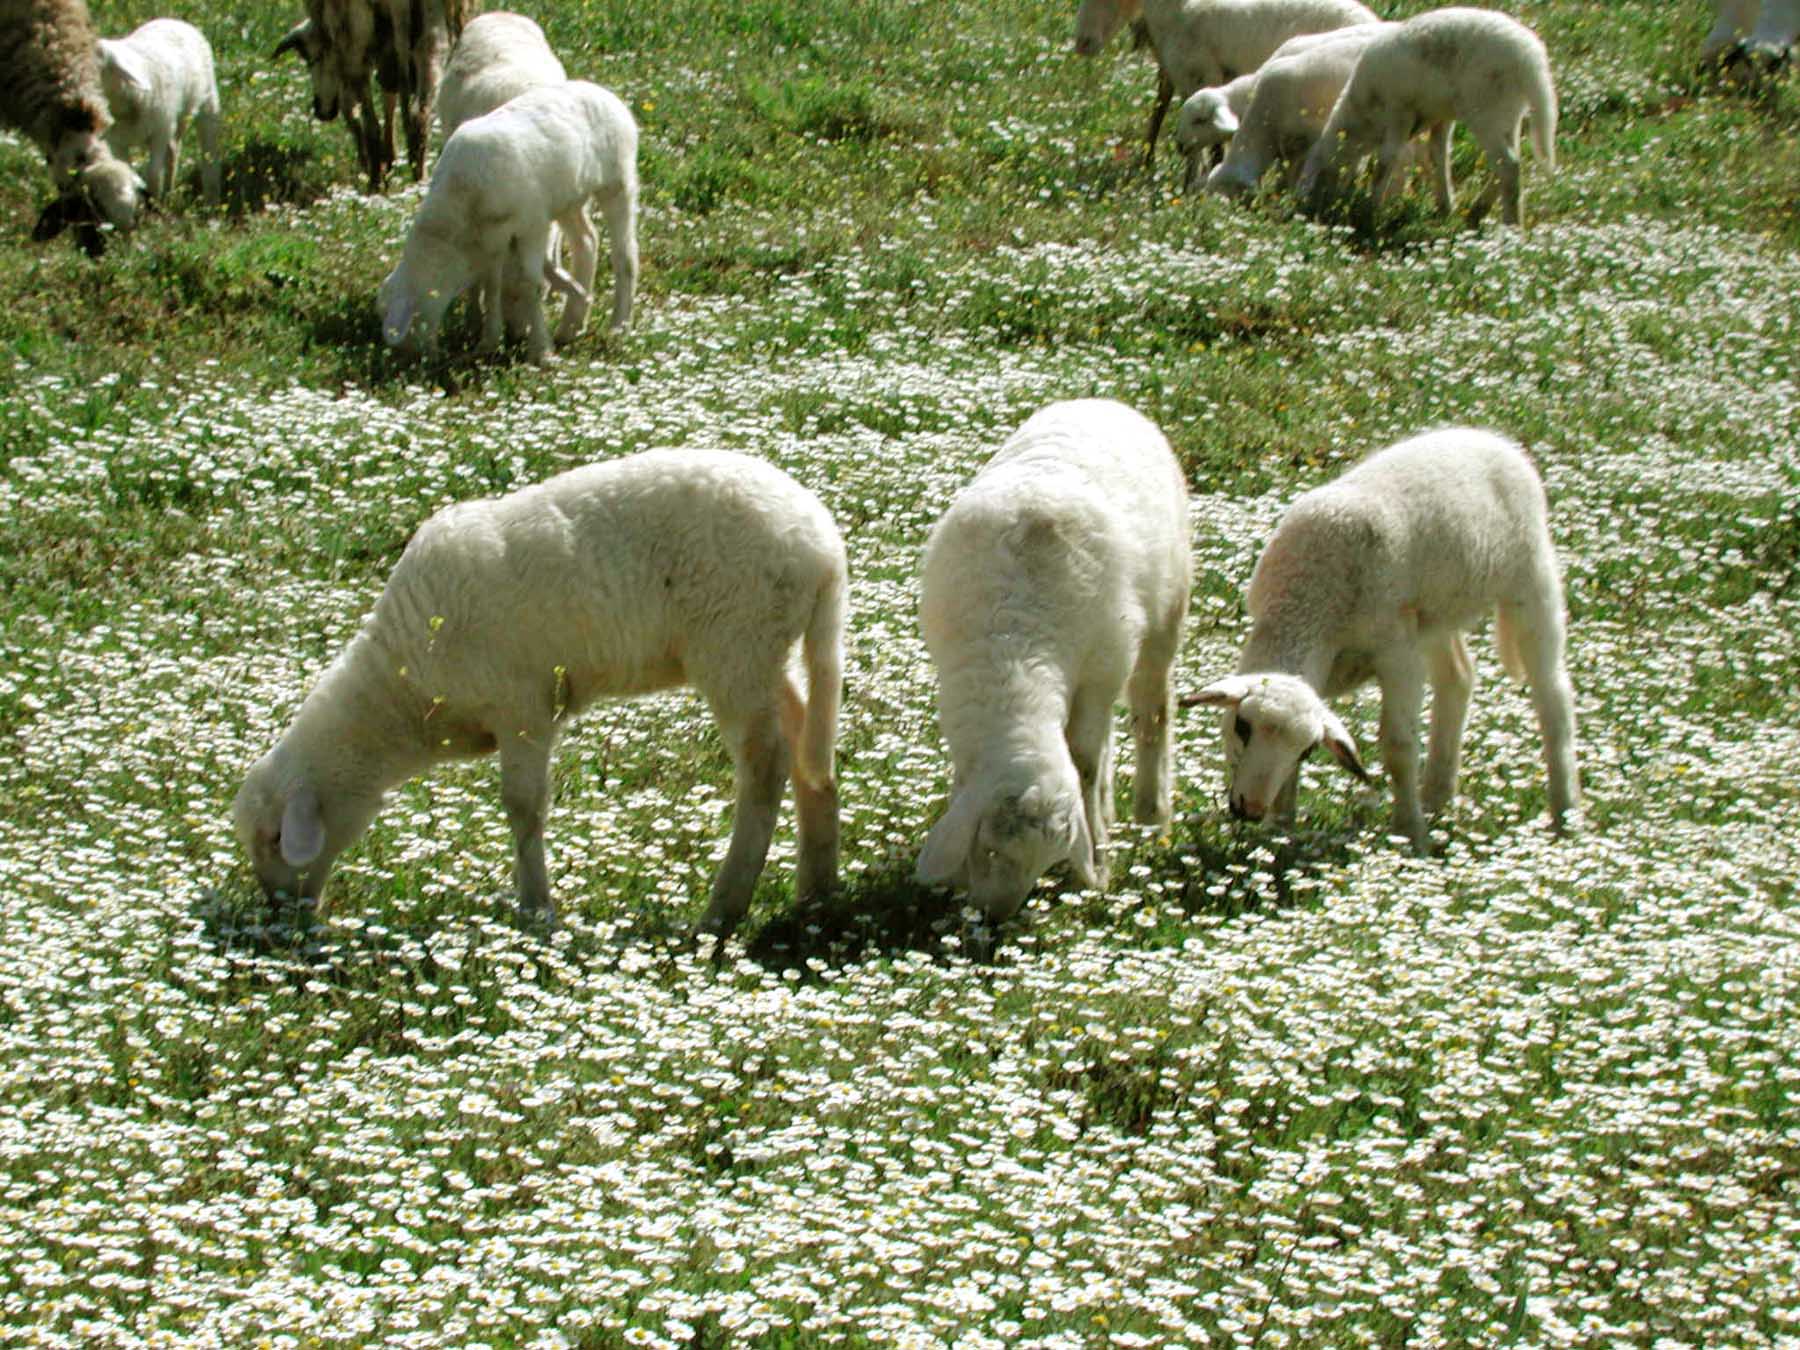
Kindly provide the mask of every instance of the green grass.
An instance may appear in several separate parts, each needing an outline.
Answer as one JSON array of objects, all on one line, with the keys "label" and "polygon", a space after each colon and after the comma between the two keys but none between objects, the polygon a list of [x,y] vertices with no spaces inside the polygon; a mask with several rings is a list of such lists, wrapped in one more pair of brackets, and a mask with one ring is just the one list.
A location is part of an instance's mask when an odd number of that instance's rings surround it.
[{"label": "green grass", "polygon": [[[1695,0],[1508,3],[1549,45],[1563,103],[1556,175],[1526,158],[1529,233],[1438,218],[1421,199],[1321,225],[1270,190],[1249,207],[1179,199],[1173,150],[1150,181],[1134,167],[1153,81],[1138,55],[1072,56],[1073,4],[803,1],[564,4],[534,10],[571,72],[619,91],[642,125],[644,283],[630,334],[583,337],[550,370],[474,355],[474,329],[454,314],[435,357],[408,362],[383,348],[373,302],[418,201],[404,169],[384,199],[362,197],[346,133],[310,121],[301,70],[266,59],[293,14],[198,0],[226,102],[225,203],[208,213],[190,190],[98,262],[25,238],[49,187],[35,151],[0,140],[0,507],[0,1345],[1217,1345],[1788,1344],[1800,1331],[1791,1271],[1800,1157],[1795,765],[1800,758],[1800,459],[1792,419],[1800,317],[1800,83],[1732,90],[1690,70],[1710,9]],[[1240,591],[1283,502],[1385,442],[1449,421],[1500,426],[1527,444],[1544,473],[1566,578],[1587,812],[1582,833],[1552,837],[1530,702],[1501,673],[1483,634],[1461,795],[1422,860],[1388,846],[1386,794],[1311,765],[1290,834],[1229,822],[1212,717],[1179,726],[1177,815],[1167,832],[1120,826],[1106,892],[1045,880],[1020,923],[991,933],[909,875],[948,786],[913,579],[930,522],[1017,422],[1053,398],[1120,397],[1166,428],[1192,489],[1196,578],[1180,687],[1229,669],[1245,630]],[[408,783],[344,862],[324,910],[270,909],[254,891],[226,819],[236,783],[359,623],[415,525],[444,502],[506,491],[580,462],[667,444],[718,445],[770,458],[822,495],[850,545],[854,612],[841,739],[845,893],[824,912],[795,905],[785,824],[742,933],[716,954],[685,943],[729,829],[730,769],[699,700],[683,693],[594,709],[563,743],[548,841],[565,926],[548,936],[513,921],[508,836],[491,763]],[[1464,202],[1487,173],[1464,138],[1454,160]],[[153,8],[96,3],[100,28],[122,33]],[[1369,692],[1342,709],[1366,747],[1378,714]]]}]

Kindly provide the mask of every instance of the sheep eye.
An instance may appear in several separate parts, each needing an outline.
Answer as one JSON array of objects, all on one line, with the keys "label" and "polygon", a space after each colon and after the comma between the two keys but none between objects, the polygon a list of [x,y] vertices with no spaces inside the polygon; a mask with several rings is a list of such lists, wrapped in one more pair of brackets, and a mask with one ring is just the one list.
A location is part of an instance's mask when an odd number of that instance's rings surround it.
[{"label": "sheep eye", "polygon": [[1234,732],[1240,741],[1246,745],[1250,742],[1252,735],[1252,726],[1244,716],[1238,715],[1234,723]]}]

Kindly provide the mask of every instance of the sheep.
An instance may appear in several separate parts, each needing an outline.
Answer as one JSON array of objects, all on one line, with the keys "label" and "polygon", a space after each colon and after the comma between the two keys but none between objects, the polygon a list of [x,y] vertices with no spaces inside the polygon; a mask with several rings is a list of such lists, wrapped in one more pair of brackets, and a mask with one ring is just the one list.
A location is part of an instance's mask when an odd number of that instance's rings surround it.
[{"label": "sheep", "polygon": [[[797,895],[803,902],[821,899],[836,886],[838,814],[833,758],[841,688],[848,585],[844,545],[829,513],[814,495],[771,464],[733,452],[689,449],[651,451],[580,467],[503,497],[452,505],[428,519],[406,547],[367,623],[318,680],[275,745],[251,766],[232,806],[235,831],[267,896],[320,899],[336,858],[372,823],[386,791],[440,761],[499,752],[502,802],[514,837],[516,896],[523,918],[555,921],[544,843],[551,751],[565,723],[596,699],[691,685],[706,698],[733,759],[737,799],[732,837],[699,929],[724,937],[742,920],[763,867],[790,770],[798,818]],[[807,680],[804,698],[788,666],[797,644]]]},{"label": "sheep", "polygon": [[1717,66],[1730,66],[1742,52],[1745,41],[1756,27],[1761,8],[1761,0],[1714,0],[1715,22],[1702,43],[1699,65],[1704,70]]},{"label": "sheep", "polygon": [[1160,126],[1170,101],[1184,101],[1200,88],[1220,85],[1259,68],[1288,38],[1380,20],[1359,0],[1083,0],[1077,12],[1075,46],[1079,54],[1095,54],[1124,21],[1141,14],[1159,65],[1158,99],[1147,134],[1146,165],[1152,160]]},{"label": "sheep", "polygon": [[990,919],[999,923],[1018,911],[1039,875],[1065,859],[1083,886],[1105,885],[1105,851],[1113,808],[1112,708],[1123,688],[1132,710],[1136,758],[1133,814],[1141,822],[1167,822],[1171,812],[1170,675],[1191,585],[1185,483],[1165,438],[1149,420],[1110,399],[1049,404],[1026,421],[953,500],[930,534],[923,558],[919,609],[922,632],[939,677],[939,716],[953,764],[953,791],[947,810],[928,833],[914,871],[921,885],[961,885]]},{"label": "sheep", "polygon": [[[635,236],[637,127],[624,103],[609,91],[586,81],[528,89],[495,111],[462,124],[447,141],[396,268],[383,282],[379,297],[387,343],[400,346],[417,326],[427,346],[433,341],[445,309],[473,280],[482,279],[490,294],[499,294],[507,266],[523,268],[531,360],[549,361],[551,342],[536,281],[540,278],[569,297],[555,336],[558,342],[572,341],[584,327],[597,260],[597,235],[584,207],[595,200],[608,223],[614,284],[612,332],[627,327],[639,268]],[[548,248],[554,223],[572,243],[573,275],[563,271]],[[501,334],[500,306],[490,306],[484,317],[483,349],[497,347]]]},{"label": "sheep", "polygon": [[[1519,144],[1521,122],[1529,113],[1533,146],[1544,166],[1553,170],[1557,104],[1547,54],[1536,33],[1502,13],[1472,8],[1444,8],[1387,28],[1370,40],[1303,165],[1298,184],[1299,196],[1317,207],[1332,191],[1338,171],[1376,150],[1379,154],[1377,205],[1390,194],[1406,164],[1403,153],[1419,129],[1447,137],[1449,122],[1464,121],[1498,176],[1470,213],[1477,222],[1499,192],[1506,222],[1524,226]],[[1452,202],[1446,166],[1439,178],[1440,205],[1448,211]],[[1439,161],[1447,165],[1447,138]]]},{"label": "sheep", "polygon": [[[1323,701],[1375,679],[1381,688],[1380,741],[1394,793],[1393,830],[1424,852],[1428,820],[1454,796],[1465,723],[1477,676],[1461,634],[1497,608],[1496,644],[1506,669],[1529,682],[1548,767],[1550,816],[1559,830],[1579,805],[1573,693],[1564,664],[1564,613],[1561,585],[1541,482],[1522,448],[1492,431],[1458,427],[1427,432],[1376,453],[1331,483],[1303,494],[1285,511],[1254,569],[1244,603],[1253,623],[1234,674],[1182,698],[1182,704],[1222,707],[1230,811],[1237,819],[1292,818],[1300,761],[1320,743],[1353,774],[1368,778],[1351,735]],[[1426,679],[1434,689],[1430,742],[1421,794],[1418,778],[1417,724]]]},{"label": "sheep", "polygon": [[[1255,75],[1248,109],[1228,122],[1229,146],[1224,161],[1209,174],[1204,187],[1210,192],[1231,196],[1253,192],[1272,163],[1287,161],[1296,173],[1321,132],[1338,97],[1371,39],[1393,25],[1362,25],[1326,34],[1295,51],[1296,42],[1287,44]],[[1441,125],[1432,129],[1431,148],[1440,202],[1447,210],[1450,189],[1448,127]]]},{"label": "sheep", "polygon": [[[307,0],[308,14],[279,41],[272,60],[292,50],[304,60],[312,76],[314,117],[327,123],[343,113],[372,192],[380,192],[394,158],[393,129],[398,104],[414,181],[424,179],[428,133],[437,86],[446,52],[460,36],[471,8],[480,0]],[[385,126],[375,112],[370,87],[371,76],[384,88]]]},{"label": "sheep", "polygon": [[90,255],[103,248],[99,222],[124,232],[137,226],[145,188],[138,176],[115,156],[103,138],[111,123],[95,51],[96,39],[84,0],[0,0],[0,125],[20,130],[41,149],[60,195],[39,217],[33,238],[44,239],[73,224]]},{"label": "sheep", "polygon": [[181,138],[191,120],[199,132],[203,157],[202,188],[206,202],[217,205],[220,197],[219,126],[220,109],[211,47],[198,29],[178,19],[151,19],[123,39],[101,39],[97,45],[100,74],[114,123],[106,136],[110,148],[121,159],[138,146],[149,145],[147,188],[151,196],[170,196],[176,180]]},{"label": "sheep", "polygon": [[[450,55],[435,97],[437,116],[446,140],[464,122],[491,112],[528,88],[564,83],[566,70],[549,46],[539,25],[527,17],[504,11],[492,11],[471,19]],[[520,336],[528,333],[531,313],[524,289],[542,284],[525,277],[521,269],[508,267],[500,295],[489,295],[484,284],[478,301],[484,314],[498,305],[509,335]],[[553,236],[547,250],[552,257],[559,255],[559,241]]]},{"label": "sheep", "polygon": [[1800,37],[1800,0],[1762,0],[1761,4],[1718,0],[1718,20],[1703,46],[1702,65],[1721,64],[1740,78],[1755,80],[1775,75],[1785,68]]},{"label": "sheep", "polygon": [[[1287,137],[1307,134],[1307,149],[1321,127],[1351,66],[1367,40],[1382,25],[1358,24],[1349,27],[1299,35],[1283,43],[1259,69],[1222,85],[1198,89],[1182,105],[1177,115],[1176,140],[1188,162],[1184,190],[1192,190],[1204,158],[1230,144],[1256,101],[1255,96],[1262,75],[1273,70],[1281,74],[1281,92],[1266,99],[1259,136]],[[1320,59],[1305,68],[1318,74],[1303,82],[1297,81],[1285,63],[1321,47],[1349,44],[1342,56]],[[1326,73],[1341,70],[1343,74],[1331,85]]]}]

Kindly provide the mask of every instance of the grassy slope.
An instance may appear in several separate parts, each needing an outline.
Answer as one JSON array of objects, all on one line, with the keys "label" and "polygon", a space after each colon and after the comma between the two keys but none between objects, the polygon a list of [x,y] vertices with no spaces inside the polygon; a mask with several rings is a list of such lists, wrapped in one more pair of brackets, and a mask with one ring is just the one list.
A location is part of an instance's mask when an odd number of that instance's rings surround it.
[{"label": "grassy slope", "polygon": [[[0,338],[0,1101],[0,1341],[133,1344],[162,1332],[239,1344],[282,1331],[319,1342],[676,1342],[1238,1340],[1268,1343],[1773,1340],[1794,1333],[1795,805],[1800,459],[1792,436],[1800,181],[1793,84],[1759,99],[1694,83],[1685,64],[1706,23],[1698,3],[1519,3],[1550,46],[1564,101],[1557,176],[1527,167],[1533,231],[1468,233],[1409,203],[1376,232],[1174,199],[1131,171],[1150,79],[1127,53],[1077,62],[1061,4],[695,3],[537,10],[570,69],[621,91],[644,126],[641,323],[621,342],[588,336],[550,373],[472,359],[454,330],[440,362],[405,366],[380,349],[371,296],[402,238],[414,196],[357,197],[344,133],[308,121],[299,71],[267,67],[286,12],[213,3],[189,14],[214,40],[229,120],[226,213],[179,207],[98,264],[21,238],[44,187],[33,154],[0,143]],[[1197,594],[1183,681],[1226,667],[1242,628],[1236,594],[1283,499],[1370,447],[1437,420],[1486,421],[1526,439],[1545,470],[1568,576],[1591,829],[1569,843],[1547,839],[1530,708],[1483,651],[1462,802],[1430,864],[1382,848],[1383,800],[1313,770],[1292,839],[1229,827],[1208,724],[1182,727],[1178,819],[1166,841],[1126,828],[1108,895],[1043,891],[993,965],[961,961],[958,922],[904,877],[944,783],[910,582],[928,522],[1010,425],[1049,397],[1125,397],[1167,426],[1194,486]],[[850,923],[793,915],[784,837],[736,962],[719,971],[661,944],[696,912],[726,826],[728,770],[692,700],[672,696],[595,714],[563,750],[549,847],[570,928],[545,946],[504,921],[507,848],[490,765],[447,772],[402,790],[340,878],[329,924],[262,928],[222,817],[236,777],[361,616],[413,525],[434,506],[654,443],[722,443],[774,458],[823,494],[850,538],[858,592],[843,754]],[[154,11],[97,4],[111,33]]]}]

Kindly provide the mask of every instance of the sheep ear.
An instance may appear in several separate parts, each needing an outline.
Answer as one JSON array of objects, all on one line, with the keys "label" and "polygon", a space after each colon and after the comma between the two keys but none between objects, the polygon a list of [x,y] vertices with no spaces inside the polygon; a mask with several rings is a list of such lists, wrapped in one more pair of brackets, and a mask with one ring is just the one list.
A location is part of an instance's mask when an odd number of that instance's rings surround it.
[{"label": "sheep ear", "polygon": [[1233,137],[1239,128],[1239,120],[1228,105],[1221,104],[1214,112],[1211,121],[1211,125],[1222,134]]},{"label": "sheep ear", "polygon": [[544,267],[544,279],[552,288],[569,298],[585,303],[591,303],[591,294],[554,260],[546,260]]},{"label": "sheep ear", "polygon": [[954,884],[963,876],[980,816],[980,797],[966,789],[954,794],[946,812],[928,834],[915,866],[915,879],[919,884],[933,886]]},{"label": "sheep ear", "polygon": [[1252,690],[1252,682],[1247,676],[1235,675],[1218,680],[1198,691],[1183,695],[1177,701],[1180,707],[1203,706],[1237,707]]},{"label": "sheep ear", "polygon": [[1327,708],[1322,713],[1323,732],[1321,741],[1338,762],[1363,782],[1371,782],[1371,777],[1359,756],[1353,739],[1340,719]]},{"label": "sheep ear", "polygon": [[402,295],[394,298],[389,304],[383,320],[383,336],[389,346],[397,346],[405,340],[412,326],[417,310],[417,301],[413,296]]},{"label": "sheep ear", "polygon": [[310,20],[303,20],[287,32],[274,50],[271,59],[278,60],[289,51],[298,52],[304,61],[306,41],[310,30]]},{"label": "sheep ear", "polygon": [[151,87],[151,78],[148,71],[137,54],[129,47],[112,40],[101,39],[97,41],[97,52],[103,71],[114,72],[123,82],[141,92],[148,92]]},{"label": "sheep ear", "polygon": [[283,859],[290,867],[303,867],[313,862],[322,851],[325,840],[320,803],[316,790],[304,783],[296,787],[285,803],[281,827],[280,846]]},{"label": "sheep ear", "polygon": [[55,237],[67,229],[75,217],[75,208],[80,202],[79,194],[65,194],[52,201],[44,207],[33,229],[32,238],[34,242],[42,242]]},{"label": "sheep ear", "polygon": [[1084,888],[1099,889],[1101,885],[1094,843],[1086,818],[1085,810],[1077,801],[1071,808],[1070,825],[1072,837],[1070,845],[1069,863],[1076,878]]}]

